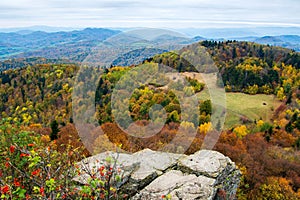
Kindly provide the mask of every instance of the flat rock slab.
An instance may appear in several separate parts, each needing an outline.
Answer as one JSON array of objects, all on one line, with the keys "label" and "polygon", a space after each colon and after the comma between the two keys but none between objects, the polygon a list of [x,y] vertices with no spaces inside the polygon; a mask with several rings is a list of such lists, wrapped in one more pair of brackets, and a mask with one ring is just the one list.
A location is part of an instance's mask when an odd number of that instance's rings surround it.
[{"label": "flat rock slab", "polygon": [[156,173],[159,175],[163,173],[163,171],[164,171],[174,165],[176,165],[177,161],[181,158],[186,157],[186,156],[179,154],[174,154],[162,152],[159,152],[153,151],[149,149],[144,150],[136,153],[131,156],[131,160],[124,162],[124,166],[130,166],[135,163],[139,163],[139,167],[131,176],[131,178],[138,181],[146,178],[154,173]]},{"label": "flat rock slab", "polygon": [[[78,164],[81,168],[98,169],[103,163],[108,156],[116,157],[118,161],[118,165],[122,166],[126,171],[125,177],[127,174],[134,182],[138,182],[142,181],[148,177],[161,175],[165,170],[176,164],[179,159],[187,156],[180,154],[174,154],[170,153],[153,151],[149,149],[144,149],[144,150],[137,152],[133,154],[127,154],[121,153],[117,154],[112,152],[107,152],[96,155],[83,160]],[[80,177],[76,177],[75,180],[83,184],[86,184],[88,177],[88,175],[84,173]]]},{"label": "flat rock slab", "polygon": [[218,152],[214,151],[205,150],[201,150],[192,155],[191,155],[180,160],[178,165],[183,171],[187,171],[194,174],[199,175],[204,175],[208,177],[217,178],[220,174],[228,165],[232,165],[233,169],[236,168],[234,164],[229,158]]},{"label": "flat rock slab", "polygon": [[146,199],[149,200],[153,200],[162,199],[162,197],[167,195],[171,196],[173,200],[186,199],[199,199],[208,200],[213,196],[214,192],[213,187],[215,179],[210,178],[203,176],[198,176],[191,174],[184,174],[180,171],[175,170],[171,170],[156,179],[150,184],[132,198],[134,200],[142,200]]}]

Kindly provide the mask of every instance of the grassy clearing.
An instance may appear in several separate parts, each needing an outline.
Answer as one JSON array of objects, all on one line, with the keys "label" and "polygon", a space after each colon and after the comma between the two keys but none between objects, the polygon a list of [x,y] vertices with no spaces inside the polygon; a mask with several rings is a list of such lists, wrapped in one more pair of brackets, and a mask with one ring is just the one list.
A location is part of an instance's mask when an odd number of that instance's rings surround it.
[{"label": "grassy clearing", "polygon": [[[241,123],[241,118],[246,118],[251,121],[262,119],[262,120],[270,122],[275,110],[278,108],[281,103],[274,95],[265,95],[263,94],[251,95],[240,93],[225,93],[224,89],[220,88],[216,86],[216,74],[206,74],[190,72],[183,73],[168,73],[167,76],[170,80],[178,80],[184,77],[188,77],[195,78],[200,82],[206,83],[205,89],[201,92],[196,94],[199,100],[203,100],[212,99],[211,97],[213,97],[214,102],[218,107],[216,111],[218,114],[215,116],[220,116],[225,106],[226,108],[225,129],[231,128]],[[226,102],[226,105],[223,104]]]},{"label": "grassy clearing", "polygon": [[[251,95],[240,93],[225,93],[226,103],[226,110],[225,129],[230,128],[236,126],[237,124],[241,124],[240,117],[246,118],[251,121],[262,119],[262,120],[270,122],[275,110],[280,106],[281,102],[273,95],[265,95],[263,94]],[[210,99],[210,97],[207,88],[204,91],[197,95],[202,100]]]},{"label": "grassy clearing", "polygon": [[225,127],[228,128],[232,127],[237,124],[241,123],[240,120],[241,117],[245,117],[252,121],[261,119],[265,121],[270,121],[273,115],[275,110],[278,108],[281,103],[280,101],[276,99],[273,95],[265,95],[261,94],[253,95],[249,95],[241,93],[226,93],[227,112],[225,124]]},{"label": "grassy clearing", "polygon": [[[224,93],[224,89],[221,89],[216,86],[216,76],[213,74],[199,74],[202,78],[200,79],[197,74],[196,77],[199,81],[206,83],[206,85],[210,85],[210,91],[206,86],[205,90],[196,95],[202,100],[209,99],[212,94],[215,98],[215,103],[222,106],[222,99],[226,97],[226,111],[225,128],[227,129],[236,126],[237,124],[241,124],[241,117],[246,118],[251,121],[262,119],[262,120],[270,122],[275,110],[280,106],[281,102],[273,95],[265,95],[263,94],[251,95],[240,93]],[[205,81],[202,81],[204,76]]]}]

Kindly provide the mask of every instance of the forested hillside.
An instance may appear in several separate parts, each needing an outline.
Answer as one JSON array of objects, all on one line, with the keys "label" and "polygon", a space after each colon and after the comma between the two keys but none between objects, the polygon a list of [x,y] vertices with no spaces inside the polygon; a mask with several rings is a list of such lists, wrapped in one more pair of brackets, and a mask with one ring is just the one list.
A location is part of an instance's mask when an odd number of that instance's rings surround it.
[{"label": "forested hillside", "polygon": [[98,28],[85,28],[87,29],[76,31],[78,30],[67,32],[57,32],[51,33],[39,31],[31,32],[29,34],[11,33],[0,33],[0,59],[19,58],[41,57],[45,57],[50,59],[66,59],[77,62],[83,60],[88,55],[92,48],[99,44],[102,41],[119,33],[120,31]]},{"label": "forested hillside", "polygon": [[6,70],[20,68],[24,68],[28,66],[35,66],[41,64],[73,64],[69,61],[64,59],[49,59],[40,57],[33,57],[31,58],[27,58],[11,59],[0,62],[0,71],[4,71]]},{"label": "forested hillside", "polygon": [[[291,50],[273,46],[254,44],[256,43],[230,41],[224,42],[204,41],[199,44],[206,47],[209,53],[212,57],[216,65],[219,69],[221,76],[227,91],[251,93],[264,93],[269,94],[274,92],[277,87],[281,84],[280,75],[283,69],[290,65],[296,69],[300,69],[300,54]],[[153,61],[158,63],[162,63],[168,66],[170,66],[180,71],[198,71],[192,65],[185,60],[179,57],[177,53],[173,52],[168,52],[160,55],[154,56]],[[179,51],[180,55],[185,50],[183,49]],[[254,85],[254,91],[250,91]]]},{"label": "forested hillside", "polygon": [[[245,93],[250,95],[263,94],[276,96],[276,101],[280,101],[280,106],[273,109],[274,115],[267,121],[258,118],[252,121],[244,118],[228,130],[223,130],[215,149],[230,157],[239,167],[244,175],[238,194],[238,199],[300,199],[300,156],[299,152],[300,144],[300,54],[288,49],[246,42],[238,42],[234,41],[220,42],[204,41],[197,44],[205,47],[220,71],[220,75],[225,85],[226,92],[230,92],[230,95]],[[38,134],[47,135],[53,134],[53,127],[59,128],[59,134],[50,137],[58,144],[70,144],[76,147],[81,145],[73,123],[72,114],[72,92],[74,88],[74,78],[80,66],[70,64],[40,64],[33,61],[26,64],[25,68],[12,69],[0,72],[0,107],[1,117],[7,124],[17,124],[25,129],[35,130]],[[133,152],[146,148],[150,148],[156,150],[167,144],[178,134],[179,124],[187,130],[192,129],[197,129],[197,135],[184,137],[181,143],[192,142],[186,153],[190,154],[200,149],[205,136],[211,129],[210,119],[212,112],[212,106],[209,100],[199,100],[199,107],[195,108],[199,114],[199,118],[195,118],[192,123],[186,122],[180,122],[182,117],[180,103],[171,88],[166,88],[155,82],[143,85],[135,89],[129,101],[128,107],[131,118],[142,126],[148,124],[150,107],[155,104],[160,104],[165,110],[167,115],[166,124],[158,134],[148,138],[136,138],[125,133],[114,123],[111,106],[111,96],[114,88],[123,75],[136,68],[136,66],[126,67],[114,67],[107,69],[103,69],[103,74],[100,79],[95,96],[96,117],[105,133],[105,137],[125,150]],[[143,62],[151,69],[159,70],[157,63],[167,65],[181,72],[198,72],[189,62],[174,52],[165,52]],[[196,93],[201,96],[205,89],[205,84],[200,80],[185,75],[184,81],[189,82],[189,87],[184,87],[183,91],[186,96]],[[104,139],[95,133],[92,139],[96,143]],[[168,151],[176,152],[180,146],[170,146]],[[174,82],[174,88],[180,88],[181,80]],[[168,78],[158,77],[162,83],[171,81]],[[184,47],[181,52],[188,51]],[[82,79],[78,84],[84,84]],[[171,79],[177,78],[170,75]],[[157,115],[161,114],[158,110]]]},{"label": "forested hillside", "polygon": [[77,68],[73,65],[53,65],[46,64],[40,65],[30,66],[23,68],[1,72],[1,106],[2,118],[10,117],[9,119],[16,122],[20,122],[26,125],[34,123],[39,123],[45,126],[49,125],[52,120],[57,119],[61,122],[66,122],[70,117],[72,105],[71,106],[72,78],[76,72]]}]

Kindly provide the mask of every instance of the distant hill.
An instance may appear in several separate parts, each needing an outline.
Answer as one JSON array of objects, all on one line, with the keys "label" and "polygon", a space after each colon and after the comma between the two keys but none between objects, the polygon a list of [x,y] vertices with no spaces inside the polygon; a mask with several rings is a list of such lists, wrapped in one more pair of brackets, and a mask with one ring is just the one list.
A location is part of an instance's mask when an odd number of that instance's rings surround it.
[{"label": "distant hill", "polygon": [[283,43],[283,41],[277,37],[269,36],[265,36],[261,38],[259,38],[255,40],[254,41],[258,43],[264,43],[272,45],[273,44]]},{"label": "distant hill", "polygon": [[[7,60],[25,58],[32,58],[61,59],[67,62],[76,63],[85,62],[87,57],[95,50],[101,52],[101,55],[97,55],[97,59],[103,61],[111,61],[113,65],[119,65],[124,66],[136,64],[157,54],[172,50],[179,49],[186,45],[206,40],[214,40],[221,41],[228,40],[247,41],[275,46],[279,46],[295,50],[300,52],[300,36],[296,35],[264,36],[260,38],[261,32],[265,29],[247,29],[243,30],[239,29],[188,29],[191,31],[197,33],[202,36],[189,37],[182,34],[166,30],[148,29],[148,32],[142,29],[138,29],[132,34],[126,32],[120,35],[121,31],[101,28],[88,28],[79,30],[52,32],[60,29],[46,27],[39,29],[37,27],[29,29],[10,29],[16,32],[8,32],[8,30],[4,30],[5,32],[0,33],[0,60]],[[102,51],[109,52],[111,47],[100,49],[99,43],[106,45],[105,41],[109,38],[110,43],[116,44],[121,52],[111,59],[111,54],[107,55]],[[273,33],[283,29],[269,29],[267,33]],[[289,32],[294,33],[298,28],[290,28]],[[6,65],[2,69],[7,69],[10,65]],[[224,36],[217,39],[216,36]],[[39,30],[47,30],[50,32],[41,31]],[[61,29],[65,31],[70,29]],[[215,31],[214,35],[211,31]],[[126,47],[126,51],[122,47]]]},{"label": "distant hill", "polygon": [[[233,37],[234,34],[230,35],[225,35],[228,37],[222,37],[216,38],[215,39],[213,34],[209,37],[206,38],[201,36],[197,36],[190,40],[188,41],[192,43],[192,39],[195,42],[206,40],[221,42],[229,40],[253,42],[260,44],[275,46],[287,48],[300,52],[300,36],[298,35],[289,35],[269,36],[265,36],[261,37],[255,36],[251,36],[251,33],[249,33],[249,36],[242,37],[236,36],[238,37]],[[229,31],[225,33],[229,34]],[[206,34],[202,34],[200,35],[204,35]],[[181,43],[184,44],[184,42]]]},{"label": "distant hill", "polygon": [[92,50],[83,62],[88,65],[100,66],[103,67],[103,66],[110,67],[111,65],[115,65],[128,66],[137,64],[143,61],[152,57],[157,54],[160,54],[166,51],[178,50],[189,44],[197,42],[205,39],[200,37],[190,38],[172,31],[156,29],[139,29],[130,31],[119,34],[109,38]]},{"label": "distant hill", "polygon": [[279,46],[287,48],[293,49],[296,51],[300,51],[300,36],[296,35],[283,35],[279,36],[267,36],[254,40],[254,42],[262,44],[267,44],[275,46]]},{"label": "distant hill", "polygon": [[78,61],[82,54],[90,51],[91,47],[96,46],[100,42],[116,34],[120,33],[120,31],[98,28],[88,28],[80,31],[62,32],[47,33],[49,32],[38,31],[32,32],[28,31],[29,34],[26,34],[26,31],[14,33],[0,33],[0,59],[6,59],[12,57],[20,58],[21,57],[37,57],[58,58],[62,58],[67,59],[74,60]]},{"label": "distant hill", "polygon": [[151,48],[142,48],[144,49],[139,49],[131,51],[119,57],[113,61],[112,65],[115,66],[125,66],[136,65],[140,63],[146,59],[150,58],[156,55],[156,54],[160,54],[166,52],[167,50]]},{"label": "distant hill", "polygon": [[268,36],[258,37],[254,36],[240,37],[232,37],[228,38],[231,40],[244,41],[256,42],[255,43],[282,47],[292,49],[296,51],[300,52],[300,36],[298,35],[280,35],[278,36]]},{"label": "distant hill", "polygon": [[[26,30],[19,30],[16,32],[8,32],[0,33],[0,60],[4,60],[14,58],[24,58],[41,57],[49,59],[61,59],[68,60],[71,62],[83,62],[86,58],[94,50],[98,51],[98,45],[109,38],[111,39],[103,43],[106,48],[107,42],[111,43],[123,49],[122,45],[134,47],[133,49],[129,48],[128,51],[128,55],[134,52],[140,59],[131,61],[131,64],[127,59],[126,63],[122,61],[117,61],[123,65],[129,65],[136,64],[156,54],[164,53],[160,50],[154,51],[157,45],[161,47],[163,45],[165,50],[169,50],[181,48],[184,45],[204,40],[202,37],[189,38],[171,31],[164,31],[152,29],[149,29],[150,32],[146,32],[142,29],[135,31],[132,33],[126,33],[119,35],[122,31],[98,28],[87,28],[83,30],[76,30],[68,32],[50,32]],[[144,51],[145,48],[150,48],[151,50]],[[143,57],[141,52],[145,53]],[[122,55],[119,55],[120,60]]]},{"label": "distant hill", "polygon": [[0,72],[3,71],[10,69],[23,68],[29,66],[34,66],[44,64],[73,64],[70,61],[62,59],[51,59],[35,57],[36,58],[19,58],[11,59],[0,62]]},{"label": "distant hill", "polygon": [[147,40],[143,41],[146,45],[147,42],[150,46],[154,46],[163,47],[161,48],[147,48],[149,47],[135,49],[124,54],[119,56],[118,58],[113,61],[112,65],[117,66],[125,66],[136,65],[142,62],[147,59],[152,58],[153,56],[167,52],[171,50],[179,49],[186,45],[192,44],[201,41],[205,40],[204,38],[200,37],[189,38],[185,37],[174,36],[174,35],[163,34],[157,37],[156,37],[151,40]]},{"label": "distant hill", "polygon": [[181,32],[191,36],[192,37],[199,35],[200,35],[206,38],[214,39],[223,38],[227,39],[234,38],[248,37],[251,36],[258,37],[262,37],[268,35],[272,36],[281,35],[296,35],[300,34],[300,27],[243,27],[237,28],[187,28],[175,29]]}]

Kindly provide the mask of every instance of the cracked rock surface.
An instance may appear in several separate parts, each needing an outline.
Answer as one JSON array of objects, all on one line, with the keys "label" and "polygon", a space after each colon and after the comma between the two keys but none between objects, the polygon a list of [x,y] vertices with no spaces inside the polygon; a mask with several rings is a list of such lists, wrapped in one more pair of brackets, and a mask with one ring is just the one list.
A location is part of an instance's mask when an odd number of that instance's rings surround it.
[{"label": "cracked rock surface", "polygon": [[[120,153],[118,156],[118,161],[126,171],[125,177],[121,187],[122,191],[130,196],[130,199],[138,200],[139,199],[155,200],[167,195],[174,199],[181,199],[186,200],[199,199],[218,199],[217,190],[224,190],[228,199],[234,197],[241,176],[240,172],[229,158],[218,152],[207,150],[201,150],[193,154],[188,156],[180,154],[176,154],[154,151],[147,149],[131,154]],[[97,168],[100,161],[105,159],[108,155],[116,155],[115,153],[105,152],[88,158],[80,162],[79,166],[84,167]],[[73,179],[78,182],[85,184],[88,177],[87,173]]]},{"label": "cracked rock surface", "polygon": [[161,176],[157,178],[131,199],[160,199],[164,195],[170,194],[172,198],[176,200],[183,199],[209,199],[214,194],[213,187],[215,180],[204,176],[198,176],[191,174],[184,174],[180,171],[176,170],[170,170]]}]

